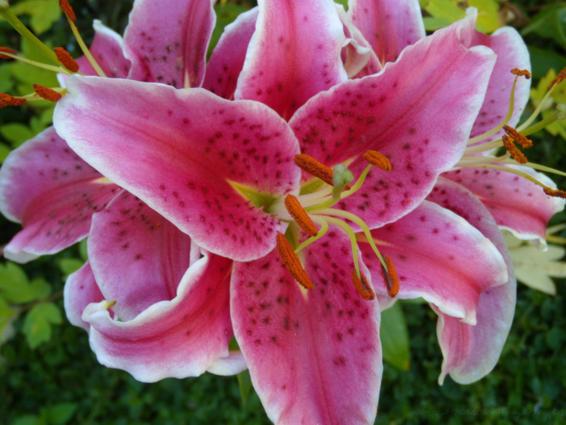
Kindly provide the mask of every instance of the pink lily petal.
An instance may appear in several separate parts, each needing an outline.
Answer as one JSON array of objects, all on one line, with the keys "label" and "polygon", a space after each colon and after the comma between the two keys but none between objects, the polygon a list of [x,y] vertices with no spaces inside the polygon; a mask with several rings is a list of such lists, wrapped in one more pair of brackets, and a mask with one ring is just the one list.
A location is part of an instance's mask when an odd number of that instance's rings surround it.
[{"label": "pink lily petal", "polygon": [[[477,10],[471,9],[467,17],[458,22],[462,29],[470,38],[470,46],[476,46],[481,45],[489,47],[497,54],[497,59],[480,113],[472,131],[472,137],[485,132],[498,125],[507,114],[509,107],[510,94],[515,77],[510,71],[515,68],[530,70],[531,66],[528,49],[520,34],[513,27],[504,27],[499,29],[491,35],[487,35],[475,30],[477,15]],[[508,124],[512,126],[516,125],[529,100],[531,81],[521,78],[515,91],[515,102],[513,115]]]},{"label": "pink lily petal", "polygon": [[87,261],[80,269],[69,276],[65,284],[64,291],[64,308],[69,322],[75,326],[84,328],[85,330],[89,330],[89,324],[82,320],[82,314],[85,308],[90,304],[102,301],[104,298],[96,282],[89,263]]},{"label": "pink lily petal", "polygon": [[[126,77],[130,71],[131,63],[124,55],[124,42],[121,36],[98,20],[94,20],[93,25],[95,33],[93,41],[89,48],[94,57],[105,73],[109,77]],[[76,60],[80,67],[80,73],[84,75],[96,75],[96,73],[86,58],[83,56]]]},{"label": "pink lily petal", "polygon": [[235,263],[232,280],[231,307],[235,335],[249,368],[253,384],[270,419],[277,425],[316,424],[373,424],[376,412],[382,368],[379,335],[379,304],[375,301],[364,301],[355,290],[351,278],[353,269],[349,241],[341,234],[332,229],[327,237],[309,248],[305,256],[306,268],[315,286],[305,293],[282,265],[276,251],[264,258],[250,263]]},{"label": "pink lily petal", "polygon": [[418,0],[349,0],[349,12],[355,25],[359,28],[371,45],[382,63],[395,61],[404,48],[425,37],[424,25]]},{"label": "pink lily petal", "polygon": [[221,376],[231,376],[236,375],[247,369],[247,365],[243,356],[240,352],[231,352],[229,356],[217,359],[208,369],[207,371],[214,374]]},{"label": "pink lily petal", "polygon": [[297,1],[289,0],[260,0],[258,4],[259,12],[256,29],[251,41],[242,72],[239,77],[235,97],[239,99],[251,99],[260,101],[271,107],[287,120],[299,107],[315,94],[345,80],[347,76],[342,64],[340,53],[345,40],[343,28],[333,3],[326,0]]},{"label": "pink lily petal", "polygon": [[256,7],[239,15],[235,21],[225,27],[224,31],[217,44],[208,62],[203,87],[222,97],[229,99],[233,98],[237,83],[238,77],[243,67],[249,43],[255,31],[258,9]]},{"label": "pink lily petal", "polygon": [[201,85],[204,78],[206,53],[216,18],[213,7],[214,0],[137,0],[134,4],[125,33],[125,41],[132,64],[131,78],[165,83],[179,88],[188,86],[197,87]]},{"label": "pink lily petal", "polygon": [[[457,30],[438,32],[406,48],[397,62],[387,64],[379,74],[345,82],[316,96],[298,110],[290,122],[301,144],[302,151],[330,165],[357,157],[369,149],[379,150],[391,160],[393,167],[391,173],[376,169],[371,171],[361,191],[342,202],[341,207],[360,215],[371,225],[377,227],[396,220],[416,207],[431,190],[439,174],[451,168],[461,158],[474,122],[483,100],[495,58],[493,52],[482,46],[466,48],[466,41]],[[358,159],[351,167],[358,174],[367,163]],[[370,203],[368,189],[376,195]]]},{"label": "pink lily petal", "polygon": [[[398,298],[409,299],[421,297],[437,307],[442,312],[470,324],[476,324],[476,311],[481,293],[489,288],[506,283],[508,278],[507,268],[500,253],[490,240],[481,234],[478,230],[463,219],[450,211],[430,202],[425,201],[422,205],[395,223],[373,231],[374,238],[382,243],[381,251],[391,258],[399,275],[400,287]],[[363,244],[364,259],[372,273],[372,280],[382,294],[386,290],[380,267],[375,256],[367,244]]]},{"label": "pink lily petal", "polygon": [[512,266],[504,240],[493,218],[477,197],[462,186],[445,179],[440,179],[429,199],[459,214],[491,240],[505,259],[509,273],[506,285],[490,288],[481,294],[477,310],[477,324],[472,327],[452,317],[439,313],[437,332],[444,359],[439,380],[441,384],[448,373],[457,383],[467,384],[477,381],[489,373],[497,363],[510,330],[514,314],[516,298],[516,281],[512,271]]},{"label": "pink lily petal", "polygon": [[[498,225],[510,231],[519,238],[528,240],[537,239],[544,241],[547,226],[552,216],[564,209],[565,203],[563,199],[547,196],[539,186],[513,174],[495,170],[476,168],[465,168],[444,174],[446,177],[464,186],[478,197],[488,209],[495,219]],[[520,166],[509,166],[534,177],[543,183],[556,189],[556,184],[545,175],[534,171],[530,167]]]},{"label": "pink lily petal", "polygon": [[344,65],[348,75],[351,78],[359,77],[372,74],[377,72],[383,67],[372,47],[361,32],[355,25],[352,20],[350,14],[345,11],[343,5],[336,5],[341,20],[344,26],[344,30],[347,38],[345,46],[342,53]]},{"label": "pink lily petal", "polygon": [[90,304],[83,313],[82,319],[90,325],[89,333],[91,346],[101,364],[129,372],[137,380],[143,382],[153,382],[168,377],[182,378],[201,375],[220,358],[225,358],[229,355],[228,344],[232,335],[229,310],[229,281],[231,261],[207,254],[190,267],[179,284],[176,296],[170,300],[163,300],[152,305],[130,321],[121,321],[111,315],[107,301],[96,304]]},{"label": "pink lily petal", "polygon": [[150,306],[162,300],[174,298],[179,282],[189,266],[191,243],[190,238],[161,217],[132,195],[125,192],[113,200],[104,211],[93,216],[88,248],[90,263],[104,298],[118,301],[113,310],[119,320],[129,321]]},{"label": "pink lily petal", "polygon": [[138,197],[192,238],[201,247],[216,254],[242,261],[259,258],[272,250],[280,223],[272,216],[253,206],[230,186],[229,180],[247,185],[269,194],[282,195],[294,189],[300,177],[292,158],[298,151],[298,144],[287,124],[269,108],[256,102],[224,100],[202,89],[176,90],[166,85],[90,77],[72,77],[68,83],[69,93],[56,105],[55,120],[57,130],[80,155],[106,176]]},{"label": "pink lily petal", "polygon": [[49,128],[12,152],[5,161],[0,172],[0,212],[10,220],[22,223],[23,228],[4,249],[5,257],[17,262],[26,262],[41,255],[56,253],[72,245],[87,235],[93,213],[102,209],[115,195],[119,189],[114,185],[101,180],[101,175],[81,160],[55,132],[53,128]]}]

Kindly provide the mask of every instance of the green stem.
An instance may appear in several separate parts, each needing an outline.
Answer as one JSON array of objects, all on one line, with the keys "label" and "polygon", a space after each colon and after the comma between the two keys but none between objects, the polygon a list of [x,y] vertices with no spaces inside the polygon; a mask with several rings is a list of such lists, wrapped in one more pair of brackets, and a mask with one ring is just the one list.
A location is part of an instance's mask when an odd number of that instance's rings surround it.
[{"label": "green stem", "polygon": [[49,62],[58,65],[60,64],[54,52],[24,25],[22,21],[8,8],[0,7],[0,14],[22,37],[26,39],[36,47]]}]

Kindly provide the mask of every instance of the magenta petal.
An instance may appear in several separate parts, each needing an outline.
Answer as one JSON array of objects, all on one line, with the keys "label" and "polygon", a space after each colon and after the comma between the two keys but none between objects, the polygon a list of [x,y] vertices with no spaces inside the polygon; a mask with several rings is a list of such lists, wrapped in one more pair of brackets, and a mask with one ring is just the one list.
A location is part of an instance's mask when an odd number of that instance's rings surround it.
[{"label": "magenta petal", "polygon": [[229,356],[228,344],[232,335],[229,314],[229,291],[230,261],[219,257],[206,255],[191,266],[180,282],[175,298],[155,303],[130,321],[120,321],[112,317],[108,309],[110,304],[106,301],[88,305],[81,318],[90,325],[90,342],[99,362],[109,367],[125,370],[141,382],[153,382],[168,377],[182,378],[200,375],[215,363],[217,359]]},{"label": "magenta petal", "polygon": [[69,79],[69,93],[58,103],[55,114],[57,130],[77,152],[105,175],[138,197],[192,238],[200,246],[216,254],[244,261],[261,257],[274,248],[279,221],[252,205],[229,186],[228,180],[251,186],[269,194],[282,195],[294,189],[300,177],[292,158],[298,151],[297,142],[287,124],[270,109],[256,102],[224,100],[202,89],[178,90],[164,85],[112,79],[74,77]]},{"label": "magenta petal", "polygon": [[69,276],[65,284],[64,293],[64,304],[66,315],[70,323],[77,327],[81,327],[88,331],[90,325],[82,320],[82,314],[85,308],[91,303],[101,302],[104,298],[95,280],[89,263],[85,263],[79,270]]},{"label": "magenta petal", "polygon": [[[495,58],[493,52],[482,46],[465,48],[467,42],[458,31],[450,30],[438,32],[406,48],[397,62],[390,63],[378,74],[346,82],[316,96],[296,112],[290,122],[301,144],[302,151],[330,165],[355,157],[370,149],[378,150],[390,158],[394,170],[390,172],[373,169],[360,192],[344,201],[341,206],[363,217],[371,225],[376,227],[393,221],[415,208],[431,190],[439,174],[453,167],[461,157],[483,99]],[[359,160],[351,167],[358,173],[366,164]],[[371,200],[366,198],[371,191]]]},{"label": "magenta petal", "polygon": [[[553,215],[563,210],[565,204],[563,199],[547,196],[539,186],[513,174],[495,170],[476,168],[467,168],[445,173],[446,177],[464,186],[476,195],[489,210],[499,225],[511,231],[518,237],[522,239],[537,239],[544,241],[548,223]],[[555,188],[556,186],[548,177],[527,167],[521,166],[514,166],[517,170],[530,175],[549,186]]]},{"label": "magenta petal", "polygon": [[49,128],[12,152],[5,161],[0,172],[0,212],[9,219],[23,224],[23,228],[4,248],[4,255],[9,259],[22,262],[28,261],[40,255],[56,253],[85,237],[89,230],[92,214],[102,209],[115,195],[118,189],[115,185],[101,181],[101,175],[81,160],[55,132],[53,128]]},{"label": "magenta petal", "polygon": [[238,77],[243,67],[249,43],[255,30],[258,12],[258,8],[256,7],[246,12],[240,14],[234,22],[226,26],[223,33],[210,58],[206,70],[206,76],[203,85],[203,87],[224,98],[229,99],[233,98],[237,83]]},{"label": "magenta petal", "polygon": [[[93,25],[95,33],[94,38],[89,48],[98,63],[108,77],[126,77],[129,72],[131,64],[129,60],[124,56],[124,43],[122,37],[111,29],[107,27],[98,20],[94,20]],[[96,75],[96,71],[92,67],[86,58],[83,56],[76,60],[80,67],[80,73],[84,75]]]},{"label": "magenta petal", "polygon": [[285,118],[289,118],[293,112],[315,94],[347,78],[341,61],[340,52],[345,40],[344,31],[333,2],[325,0],[298,1],[288,0],[260,0],[256,30],[252,38],[242,72],[239,78],[235,97],[241,99],[253,99],[267,104]]},{"label": "magenta petal", "polygon": [[355,25],[356,25],[371,44],[379,59],[383,63],[396,60],[403,49],[408,46],[425,37],[424,25],[418,0],[350,0],[349,12]]},{"label": "magenta petal", "polygon": [[214,0],[137,0],[130,15],[128,26],[125,33],[125,41],[132,64],[131,78],[164,83],[177,87],[197,87],[201,85],[204,77],[207,47],[214,27],[216,18],[213,7]]},{"label": "magenta petal", "polygon": [[232,278],[231,309],[235,335],[249,368],[253,384],[270,419],[278,425],[317,424],[371,424],[375,419],[382,369],[379,336],[379,304],[375,301],[365,301],[357,293],[351,280],[353,269],[349,241],[341,234],[331,230],[328,237],[308,249],[306,256],[307,270],[316,287],[305,293],[282,266],[276,252],[254,262],[236,264]]},{"label": "magenta petal", "polygon": [[[472,14],[460,22],[465,31],[469,32],[471,39],[471,45],[481,45],[489,47],[497,54],[497,59],[480,113],[472,131],[473,136],[483,133],[498,125],[507,114],[509,108],[510,94],[515,77],[510,71],[515,68],[530,70],[531,66],[528,49],[520,34],[512,27],[501,28],[489,36],[475,30],[476,15]],[[520,78],[515,93],[515,103],[514,112],[508,124],[512,126],[516,125],[529,100],[531,81]]]},{"label": "magenta petal", "polygon": [[[383,244],[381,248],[384,254],[392,259],[400,278],[400,291],[398,297],[411,299],[421,297],[438,307],[440,311],[471,324],[476,324],[476,311],[481,293],[492,287],[506,283],[508,277],[506,264],[497,248],[475,228],[463,219],[450,211],[430,202],[425,201],[422,205],[406,216],[394,223],[372,232],[376,240]],[[384,292],[385,288],[379,264],[375,256],[365,243],[363,249],[365,262],[372,272],[372,278],[379,292]]]},{"label": "magenta petal", "polygon": [[505,259],[509,272],[508,284],[489,289],[481,294],[477,310],[477,324],[471,327],[452,317],[440,313],[437,329],[438,336],[444,359],[439,379],[441,383],[448,373],[457,383],[466,384],[475,382],[489,373],[495,366],[499,358],[510,329],[514,314],[516,297],[516,281],[512,271],[512,267],[505,243],[494,220],[489,212],[476,197],[462,186],[448,180],[440,179],[429,199],[455,212],[467,220],[491,240]]},{"label": "magenta petal", "polygon": [[102,212],[94,215],[89,240],[88,248],[90,263],[99,286],[105,298],[118,301],[113,310],[119,320],[131,320],[151,305],[163,300],[169,300],[175,297],[180,280],[189,266],[191,243],[189,237],[161,217],[132,195],[124,192]]}]

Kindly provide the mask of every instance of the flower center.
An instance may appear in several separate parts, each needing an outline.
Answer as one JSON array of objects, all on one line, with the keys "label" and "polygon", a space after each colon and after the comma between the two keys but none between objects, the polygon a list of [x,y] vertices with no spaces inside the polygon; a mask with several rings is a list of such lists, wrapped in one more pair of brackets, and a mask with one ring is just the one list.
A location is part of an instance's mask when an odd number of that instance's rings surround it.
[{"label": "flower center", "polygon": [[[371,169],[377,167],[386,172],[391,171],[393,167],[389,159],[378,151],[367,151],[362,157],[368,163],[354,183],[353,175],[348,168],[353,159],[347,161],[332,168],[309,155],[300,154],[295,157],[295,163],[304,171],[315,177],[304,183],[298,196],[290,194],[272,204],[269,212],[290,225],[285,235],[278,233],[277,240],[278,251],[284,265],[297,282],[305,289],[310,289],[314,286],[302,264],[301,253],[324,236],[332,225],[348,237],[351,244],[351,253],[354,267],[352,281],[357,292],[363,299],[371,300],[376,297],[367,277],[363,273],[360,266],[360,241],[367,242],[380,263],[390,297],[396,296],[399,289],[399,281],[392,261],[380,252],[367,224],[362,218],[350,212],[334,208],[336,204],[358,192],[362,187]],[[301,241],[301,231],[306,237]]]}]

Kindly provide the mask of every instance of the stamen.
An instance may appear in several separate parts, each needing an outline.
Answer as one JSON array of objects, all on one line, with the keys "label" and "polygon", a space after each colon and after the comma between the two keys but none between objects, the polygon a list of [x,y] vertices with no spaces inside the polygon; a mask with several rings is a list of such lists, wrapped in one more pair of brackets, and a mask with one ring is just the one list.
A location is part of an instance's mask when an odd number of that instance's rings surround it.
[{"label": "stamen", "polygon": [[543,189],[545,194],[552,197],[566,198],[566,191],[558,189],[550,188],[551,187],[546,187]]},{"label": "stamen", "polygon": [[89,63],[98,75],[102,77],[106,77],[106,75],[90,51],[79,32],[76,23],[76,15],[73,9],[68,0],[60,0],[59,3],[61,9],[66,16],[70,27],[73,34],[81,50]]},{"label": "stamen", "polygon": [[57,102],[58,101],[62,98],[62,94],[50,88],[43,86],[39,84],[34,84],[33,87],[36,94],[43,99],[53,102]]},{"label": "stamen", "polygon": [[352,280],[354,284],[356,290],[361,297],[366,300],[370,301],[375,298],[375,294],[369,283],[366,277],[362,274],[359,278],[354,271],[352,274]]},{"label": "stamen", "polygon": [[55,47],[54,51],[60,63],[68,70],[74,73],[79,71],[79,66],[77,62],[76,62],[68,51],[62,47]]},{"label": "stamen", "polygon": [[518,131],[522,131],[531,126],[531,125],[541,113],[544,106],[545,105],[555,89],[566,77],[566,67],[560,71],[560,72],[550,85],[549,88],[544,96],[540,101],[534,112],[528,117],[526,121],[517,128]]},{"label": "stamen", "polygon": [[551,87],[553,87],[559,84],[566,79],[566,68],[563,68],[552,82],[551,85]]},{"label": "stamen", "polygon": [[285,205],[286,209],[303,231],[311,237],[316,235],[319,230],[318,228],[301,204],[297,197],[290,194],[285,197]]},{"label": "stamen", "polygon": [[328,184],[332,186],[333,184],[333,169],[317,160],[313,157],[309,155],[305,154],[297,154],[294,159],[296,165],[306,172],[318,178]]},{"label": "stamen", "polygon": [[511,70],[511,73],[516,76],[522,76],[526,78],[526,79],[530,79],[532,76],[530,70],[515,68]]},{"label": "stamen", "polygon": [[20,106],[26,103],[26,99],[18,97],[15,97],[6,93],[4,93],[0,92],[0,109],[9,106]]},{"label": "stamen", "polygon": [[[0,46],[0,59],[12,59],[11,55],[14,55],[17,54],[17,51],[8,47],[6,47]],[[4,55],[1,53],[9,53],[10,55]]]},{"label": "stamen", "polygon": [[71,22],[75,23],[77,19],[76,16],[75,12],[68,0],[59,0],[59,5],[61,9],[66,16]]},{"label": "stamen", "polygon": [[385,257],[386,266],[384,268],[382,265],[382,271],[383,275],[387,288],[389,296],[393,298],[399,293],[400,283],[398,275],[395,267],[392,261],[389,257]]},{"label": "stamen", "polygon": [[295,250],[296,255],[323,237],[327,232],[329,228],[328,222],[324,218],[318,217],[317,221],[321,226],[317,234],[303,241]]},{"label": "stamen", "polygon": [[388,157],[381,153],[377,151],[373,150],[369,150],[363,154],[363,158],[368,162],[373,165],[385,171],[392,171],[393,167]]},{"label": "stamen", "polygon": [[527,164],[528,160],[524,153],[520,151],[518,147],[514,143],[513,139],[506,135],[502,137],[503,144],[505,148],[512,158],[517,162],[521,164]]},{"label": "stamen", "polygon": [[285,267],[298,283],[302,285],[306,289],[312,289],[314,286],[308,275],[304,269],[299,258],[295,253],[293,248],[283,233],[277,233],[277,248],[282,261]]},{"label": "stamen", "polygon": [[503,128],[506,134],[514,141],[521,145],[521,147],[526,148],[531,148],[533,145],[533,141],[527,137],[520,133],[515,129],[507,125],[506,124]]}]

